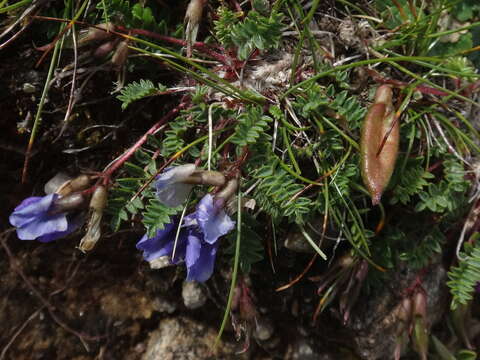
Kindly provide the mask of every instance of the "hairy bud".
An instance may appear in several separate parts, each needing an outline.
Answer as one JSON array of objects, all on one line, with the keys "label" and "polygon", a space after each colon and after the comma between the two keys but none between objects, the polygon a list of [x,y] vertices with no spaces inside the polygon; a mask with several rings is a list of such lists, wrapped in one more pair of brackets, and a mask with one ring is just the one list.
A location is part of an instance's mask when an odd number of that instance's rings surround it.
[{"label": "hairy bud", "polygon": [[119,70],[124,66],[127,59],[129,50],[128,47],[128,42],[129,41],[125,40],[118,44],[112,57],[111,62],[117,71],[118,70]]},{"label": "hairy bud", "polygon": [[427,299],[425,293],[421,291],[418,292],[413,295],[413,327],[413,341],[414,347],[416,351],[419,355],[422,360],[427,360],[429,337],[429,332],[427,320],[426,315],[426,311]]},{"label": "hairy bud", "polygon": [[222,173],[215,171],[196,171],[182,182],[188,184],[210,185],[215,186],[223,186],[226,181],[225,177]]},{"label": "hairy bud", "polygon": [[71,211],[77,209],[83,205],[85,200],[84,196],[80,193],[76,193],[65,196],[64,196],[58,199],[54,202],[53,213],[58,213]]},{"label": "hairy bud", "polygon": [[192,53],[192,47],[196,40],[200,23],[202,19],[203,10],[206,0],[191,0],[187,8],[185,19],[185,23],[187,24],[186,31],[187,53],[187,57],[191,57]]},{"label": "hairy bud", "polygon": [[101,223],[103,212],[107,202],[107,189],[103,186],[98,186],[95,190],[92,196],[89,207],[89,218],[87,226],[87,230],[85,236],[81,239],[79,247],[80,251],[88,251],[92,249],[95,245],[99,239],[101,235]]}]

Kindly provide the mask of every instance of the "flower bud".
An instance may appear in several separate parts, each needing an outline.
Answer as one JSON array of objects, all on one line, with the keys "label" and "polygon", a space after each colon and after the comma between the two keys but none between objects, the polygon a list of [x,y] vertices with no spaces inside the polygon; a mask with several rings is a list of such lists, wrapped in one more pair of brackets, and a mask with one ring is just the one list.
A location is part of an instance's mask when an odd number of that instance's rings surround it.
[{"label": "flower bud", "polygon": [[427,358],[429,337],[429,333],[426,315],[426,311],[427,299],[425,293],[421,291],[418,292],[413,295],[413,319],[414,323],[413,336],[413,340],[414,348],[417,352],[422,360],[426,360]]},{"label": "flower bud", "polygon": [[395,310],[396,314],[396,316],[403,324],[407,324],[411,321],[412,309],[412,301],[409,297],[405,297]]},{"label": "flower bud", "polygon": [[79,247],[80,251],[88,251],[92,249],[95,245],[99,239],[101,235],[101,220],[103,215],[103,211],[106,205],[107,201],[107,189],[103,186],[98,186],[95,190],[92,196],[89,207],[89,220],[87,226],[87,230],[85,236],[81,239]]},{"label": "flower bud", "polygon": [[426,318],[427,297],[423,291],[419,291],[414,294],[413,299],[413,315],[415,316],[419,316],[425,318]]}]

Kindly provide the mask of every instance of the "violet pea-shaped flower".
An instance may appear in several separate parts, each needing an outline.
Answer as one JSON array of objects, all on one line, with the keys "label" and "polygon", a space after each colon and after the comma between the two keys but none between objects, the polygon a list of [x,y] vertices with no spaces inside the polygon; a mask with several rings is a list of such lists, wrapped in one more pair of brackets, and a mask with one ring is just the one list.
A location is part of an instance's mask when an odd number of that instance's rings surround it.
[{"label": "violet pea-shaped flower", "polygon": [[213,272],[216,255],[218,247],[218,239],[232,230],[235,224],[226,213],[223,209],[224,200],[217,201],[208,193],[198,204],[195,212],[185,217],[184,222],[181,226],[175,250],[175,259],[171,258],[174,250],[175,240],[179,225],[177,221],[173,221],[162,230],[159,230],[154,237],[150,238],[145,235],[137,244],[137,248],[143,251],[143,257],[152,264],[156,260],[168,256],[170,264],[176,264],[184,260],[187,268],[187,281],[196,281],[203,282],[209,279]]},{"label": "violet pea-shaped flower", "polygon": [[224,204],[224,199],[216,199],[211,195],[207,194],[199,202],[194,213],[189,215],[185,219],[185,224],[189,229],[189,233],[186,250],[187,280],[206,281],[210,277],[213,272],[218,245],[218,239],[222,236],[227,234],[234,228],[235,224],[228,215],[223,208]]},{"label": "violet pea-shaped flower", "polygon": [[185,256],[185,251],[187,239],[187,233],[185,229],[181,229],[177,243],[175,254],[175,259],[171,258],[173,251],[176,234],[179,225],[176,219],[170,223],[165,225],[164,229],[158,230],[154,236],[149,239],[147,234],[145,234],[136,245],[136,248],[143,251],[143,258],[147,261],[152,262],[160,258],[168,257],[168,264],[176,264],[184,260]]},{"label": "violet pea-shaped flower", "polygon": [[71,220],[67,218],[66,212],[58,212],[54,203],[60,198],[58,194],[53,193],[42,197],[30,197],[22,201],[22,203],[15,208],[13,213],[9,216],[10,224],[16,227],[18,238],[22,240],[37,240],[43,242],[49,242],[68,235],[76,230],[80,226],[81,222],[76,219]]}]

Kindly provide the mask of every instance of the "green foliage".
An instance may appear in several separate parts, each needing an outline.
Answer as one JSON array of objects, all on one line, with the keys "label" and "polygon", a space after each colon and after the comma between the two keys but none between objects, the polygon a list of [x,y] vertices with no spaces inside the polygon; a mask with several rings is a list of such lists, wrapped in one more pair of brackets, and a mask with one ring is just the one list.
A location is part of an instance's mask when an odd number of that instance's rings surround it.
[{"label": "green foliage", "polygon": [[427,209],[433,212],[442,213],[447,211],[451,212],[462,206],[465,200],[465,194],[470,185],[469,181],[465,179],[465,171],[462,164],[456,159],[451,158],[443,161],[444,171],[444,177],[439,183],[430,183],[426,190],[423,190],[418,193],[420,199],[415,208],[416,211],[422,211]]},{"label": "green foliage", "polygon": [[465,305],[471,300],[472,300],[475,287],[480,280],[480,243],[478,240],[480,233],[475,233],[475,240],[477,240],[473,246],[466,242],[464,246],[464,251],[460,253],[460,260],[458,266],[452,267],[448,275],[450,281],[446,282],[452,295],[451,307],[453,311],[460,304]]},{"label": "green foliage", "polygon": [[157,231],[163,229],[165,225],[171,222],[171,217],[181,211],[181,207],[177,208],[172,208],[167,206],[160,202],[157,198],[153,197],[154,198],[150,198],[148,203],[145,207],[145,210],[142,214],[142,222],[147,230],[147,237],[154,237]]},{"label": "green foliage", "polygon": [[463,74],[457,77],[468,79],[473,79],[476,74],[476,70],[469,59],[465,57],[457,56],[451,57],[446,59],[445,63],[443,64],[444,68]]},{"label": "green foliage", "polygon": [[[409,9],[407,0],[400,0],[396,1],[390,0],[375,0],[375,4],[377,8],[381,13],[382,18],[383,18],[385,23],[388,28],[394,28],[399,26],[407,22],[414,22],[415,19],[412,13]],[[396,6],[395,3],[399,4],[400,8]]]},{"label": "green foliage", "polygon": [[153,236],[158,229],[162,229],[164,225],[170,222],[170,217],[180,211],[180,208],[170,208],[158,202],[156,198],[152,187],[145,189],[141,195],[132,200],[133,197],[141,187],[149,178],[155,174],[157,170],[155,160],[145,151],[139,149],[135,154],[135,162],[140,165],[130,162],[125,163],[124,169],[128,176],[126,177],[117,179],[114,187],[110,189],[106,213],[110,215],[111,219],[110,225],[113,231],[118,231],[123,222],[130,221],[141,214],[143,222],[147,229],[149,236]]},{"label": "green foliage", "polygon": [[233,42],[231,36],[231,25],[238,23],[242,15],[241,13],[232,11],[226,7],[221,7],[217,10],[218,20],[214,20],[214,28],[217,39],[225,46],[232,46]]},{"label": "green foliage", "polygon": [[404,205],[408,204],[412,199],[413,196],[418,194],[425,187],[429,185],[428,180],[434,178],[434,175],[425,170],[421,163],[418,161],[410,161],[410,164],[403,173],[397,175],[399,181],[393,189],[393,194],[390,200],[391,204],[400,203]]},{"label": "green foliage", "polygon": [[465,51],[473,47],[472,33],[468,33],[466,34],[462,34],[457,41],[453,42],[445,41],[447,42],[438,42],[432,49],[429,54],[435,56],[448,56],[457,55],[463,51]]},{"label": "green foliage", "polygon": [[419,269],[423,268],[429,264],[432,258],[442,252],[442,245],[446,239],[444,235],[436,225],[434,228],[421,238],[414,238],[411,235],[410,239],[405,238],[406,241],[410,242],[415,242],[415,245],[411,246],[408,250],[400,253],[399,258],[400,260],[408,262],[409,266],[415,269]]},{"label": "green foliage", "polygon": [[219,18],[215,23],[215,32],[217,37],[225,47],[237,46],[238,58],[242,60],[246,60],[253,50],[258,49],[262,51],[266,50],[277,49],[280,43],[283,15],[275,10],[271,11],[269,15],[265,16],[255,10],[251,10],[243,21],[238,21],[238,15],[223,7],[218,10]]},{"label": "green foliage", "polygon": [[249,106],[237,118],[238,123],[235,129],[235,134],[231,141],[233,143],[242,147],[247,145],[256,143],[260,136],[265,136],[268,140],[270,137],[266,132],[269,128],[269,123],[273,121],[269,116],[263,115],[263,111],[261,107],[257,106]]},{"label": "green foliage", "polygon": [[102,0],[97,3],[97,9],[102,11],[104,19],[118,23],[130,28],[140,28],[153,31],[164,34],[167,34],[167,25],[165,13],[162,14],[162,21],[157,21],[154,14],[160,12],[161,10],[157,8],[156,4],[152,2],[151,7],[145,6],[145,2],[132,4],[129,0]]},{"label": "green foliage", "polygon": [[122,110],[124,110],[133,102],[149,96],[155,95],[156,93],[163,92],[168,89],[160,83],[157,87],[149,80],[144,80],[142,79],[138,82],[133,82],[124,87],[120,92],[120,96],[119,94],[116,98],[122,102]]},{"label": "green foliage", "polygon": [[[253,217],[245,213],[241,216],[245,218],[242,222],[241,232],[242,238],[240,248],[239,266],[244,274],[248,274],[251,270],[252,265],[264,259],[263,258],[264,248],[262,242],[262,238],[258,233],[261,228],[260,224]],[[236,229],[227,236],[230,242],[229,246],[225,251],[229,256],[234,256],[235,252],[235,246],[237,234],[237,230]]]},{"label": "green foliage", "polygon": [[464,0],[457,2],[452,11],[453,16],[460,22],[465,22],[471,20],[474,16],[478,16],[480,12],[480,4],[475,0]]},{"label": "green foliage", "polygon": [[[164,138],[162,141],[161,152],[164,157],[168,157],[173,155],[184,147],[187,136],[195,126],[199,126],[207,122],[208,116],[208,106],[204,103],[200,102],[199,104],[193,106],[187,110],[182,111],[180,115],[174,120],[169,122],[169,129],[164,132]],[[189,154],[195,157],[199,156],[199,152],[198,147],[193,147],[189,149]],[[218,118],[221,109],[215,106],[212,117]]]},{"label": "green foliage", "polygon": [[292,222],[302,224],[307,221],[307,214],[311,212],[312,208],[312,203],[311,199],[301,196],[296,196],[298,192],[302,190],[303,186],[297,183],[294,177],[278,165],[280,164],[276,161],[270,159],[262,161],[264,165],[253,171],[251,175],[253,179],[261,180],[254,190],[254,198],[261,209],[274,218],[275,221],[279,221],[282,217],[286,217]]},{"label": "green foliage", "polygon": [[[318,116],[323,115],[329,110],[329,114],[335,113],[340,120],[340,126],[346,127],[350,130],[356,130],[360,129],[364,117],[366,113],[366,109],[361,104],[356,97],[352,95],[346,90],[337,92],[334,85],[330,85],[326,88],[316,84],[307,89],[304,97],[298,97],[294,106],[300,110],[303,117],[308,118],[312,116]],[[327,117],[331,117],[334,121],[338,120],[327,114]]]}]

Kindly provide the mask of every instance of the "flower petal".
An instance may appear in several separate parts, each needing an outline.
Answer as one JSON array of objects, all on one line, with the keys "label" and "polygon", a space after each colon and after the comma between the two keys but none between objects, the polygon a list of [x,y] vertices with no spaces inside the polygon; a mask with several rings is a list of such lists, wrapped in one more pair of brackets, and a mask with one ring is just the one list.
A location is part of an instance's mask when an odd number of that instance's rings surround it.
[{"label": "flower petal", "polygon": [[67,219],[68,223],[67,228],[65,231],[59,231],[48,234],[43,235],[36,239],[37,240],[45,243],[53,241],[66,236],[74,232],[79,228],[81,227],[85,220],[83,216],[76,216],[75,218],[71,220]]},{"label": "flower petal", "polygon": [[193,186],[192,184],[183,184],[182,182],[186,180],[196,169],[195,164],[187,164],[170,168],[156,178],[155,184],[158,199],[167,206],[174,207],[181,205],[186,199]]},{"label": "flower petal", "polygon": [[[158,230],[156,236],[152,238],[147,238],[147,234],[144,235],[140,241],[136,245],[137,249],[143,250],[143,256],[145,260],[150,261],[166,255],[171,256],[172,254],[175,241],[176,231],[178,226],[177,222],[172,221],[171,223],[166,225],[164,229]],[[185,231],[181,231],[178,238],[176,251],[175,252],[175,258],[171,263],[177,263],[183,260],[185,256],[187,236]]]},{"label": "flower petal", "polygon": [[204,239],[207,243],[212,244],[216,242],[218,238],[228,233],[234,228],[235,224],[223,209],[214,204],[214,199],[212,195],[206,194],[202,199],[197,206],[196,216],[198,224],[204,234]]},{"label": "flower petal", "polygon": [[14,212],[10,215],[9,220],[12,225],[16,227],[20,227],[25,225],[32,221],[36,218],[43,213],[47,213],[51,207],[54,201],[58,198],[58,194],[52,194],[42,197],[31,197],[27,198],[20,203],[14,210]]},{"label": "flower petal", "polygon": [[68,222],[65,213],[59,213],[61,214],[39,216],[35,218],[31,221],[25,225],[17,227],[17,235],[19,239],[24,240],[34,240],[44,235],[59,232],[63,232],[67,231],[68,227]]},{"label": "flower petal", "polygon": [[191,231],[189,235],[188,234],[188,239],[186,248],[186,252],[185,261],[187,268],[193,266],[198,259],[200,255],[202,244],[201,237],[200,233],[199,235],[196,231]]},{"label": "flower petal", "polygon": [[194,185],[191,184],[174,183],[159,190],[158,189],[156,194],[158,199],[164,204],[170,207],[176,207],[180,205],[185,201]]},{"label": "flower petal", "polygon": [[196,262],[190,266],[187,265],[187,281],[193,281],[204,282],[209,279],[213,272],[217,250],[218,244],[211,245],[206,243],[203,243],[200,251],[200,255]]}]

